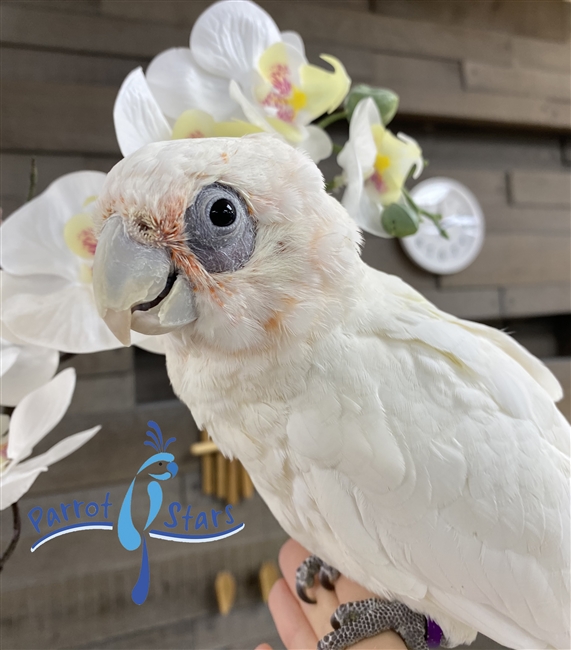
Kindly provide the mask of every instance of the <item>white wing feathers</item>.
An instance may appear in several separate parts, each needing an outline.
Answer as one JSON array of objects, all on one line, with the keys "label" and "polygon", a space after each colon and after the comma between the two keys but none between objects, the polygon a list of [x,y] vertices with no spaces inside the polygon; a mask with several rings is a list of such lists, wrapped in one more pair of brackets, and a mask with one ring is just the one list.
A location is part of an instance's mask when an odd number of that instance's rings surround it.
[{"label": "white wing feathers", "polygon": [[569,426],[552,402],[561,392],[557,381],[544,366],[503,333],[445,315],[400,280],[371,270],[367,300],[360,300],[362,312],[354,314],[354,336],[344,334],[315,348],[315,357],[322,371],[307,380],[307,392],[292,405],[292,417],[287,428],[288,443],[305,485],[324,518],[322,539],[333,532],[335,541],[320,546],[327,560],[368,588],[381,594],[388,592],[434,616],[456,643],[462,642],[462,633],[454,630],[454,619],[509,646],[525,649],[569,646]]}]

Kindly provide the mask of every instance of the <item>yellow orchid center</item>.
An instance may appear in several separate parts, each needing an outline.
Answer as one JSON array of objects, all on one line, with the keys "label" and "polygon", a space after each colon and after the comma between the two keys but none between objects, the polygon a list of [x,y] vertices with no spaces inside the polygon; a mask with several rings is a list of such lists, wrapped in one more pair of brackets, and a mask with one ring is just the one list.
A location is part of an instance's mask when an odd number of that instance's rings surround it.
[{"label": "yellow orchid center", "polygon": [[260,132],[261,129],[249,123],[239,120],[235,120],[224,122],[216,122],[212,116],[205,112],[198,109],[192,109],[183,112],[176,121],[172,133],[172,139],[200,138],[211,137],[240,137],[246,134]]},{"label": "yellow orchid center", "polygon": [[69,219],[64,228],[64,239],[69,249],[74,253],[80,257],[87,260],[92,260],[94,256],[97,242],[94,232],[92,218],[90,214],[86,213],[78,213]]},{"label": "yellow orchid center", "polygon": [[374,166],[376,171],[381,174],[390,167],[391,163],[389,156],[381,154],[377,154]]},{"label": "yellow orchid center", "polygon": [[292,54],[284,42],[278,42],[266,49],[262,54],[258,62],[258,70],[264,83],[256,89],[255,94],[258,101],[264,108],[268,116],[267,121],[288,139],[294,140],[298,139],[295,124],[303,111],[302,124],[308,124],[314,119],[324,113],[333,111],[343,100],[349,90],[350,80],[343,66],[335,57],[324,56],[320,57],[333,66],[334,73],[302,62],[294,71],[290,55],[293,59],[301,57],[300,53]]},{"label": "yellow orchid center", "polygon": [[7,456],[8,440],[8,433],[6,433],[1,437],[0,448],[0,475],[5,468],[11,463]]},{"label": "yellow orchid center", "polygon": [[378,193],[383,193],[387,188],[387,183],[383,175],[391,166],[391,160],[388,155],[377,154],[374,165],[374,169],[370,179]]},{"label": "yellow orchid center", "polygon": [[[95,253],[97,242],[94,231],[92,218],[90,214],[83,212],[75,215],[65,224],[63,234],[65,243],[72,252],[86,262],[80,264],[79,275],[79,280],[83,283],[92,283],[92,264]],[[84,206],[92,202],[97,197],[91,197],[84,202]]]}]

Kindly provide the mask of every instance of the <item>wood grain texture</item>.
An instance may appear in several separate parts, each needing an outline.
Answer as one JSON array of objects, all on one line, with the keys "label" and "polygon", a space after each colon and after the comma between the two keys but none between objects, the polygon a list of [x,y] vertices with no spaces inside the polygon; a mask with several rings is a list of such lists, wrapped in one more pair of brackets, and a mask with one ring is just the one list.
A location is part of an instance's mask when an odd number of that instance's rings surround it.
[{"label": "wood grain texture", "polygon": [[543,360],[547,366],[559,381],[563,389],[564,396],[562,400],[558,403],[558,407],[568,420],[571,421],[571,357],[558,357]]},{"label": "wood grain texture", "polygon": [[400,113],[409,117],[428,118],[441,121],[452,120],[460,120],[477,124],[489,123],[494,124],[508,124],[513,127],[551,129],[561,132],[571,132],[571,113],[567,104],[538,98],[524,98],[506,95],[492,95],[488,93],[465,92],[461,93],[445,92],[418,92],[414,87],[403,84],[398,90],[400,97]]},{"label": "wood grain texture", "polygon": [[[431,163],[415,184],[431,178],[440,177],[446,177],[451,178],[463,184],[475,195],[479,202],[488,204],[499,205],[506,205],[507,201],[507,190],[506,175],[503,170],[489,170],[478,167],[467,168],[457,167],[452,167],[448,164],[445,166],[441,163]],[[468,156],[462,155],[463,159]]]},{"label": "wood grain texture", "polygon": [[536,39],[521,37],[512,38],[513,64],[527,68],[535,68],[545,70],[559,71],[567,74],[571,73],[571,45],[569,41],[565,43],[559,43]]},{"label": "wood grain texture", "polygon": [[456,290],[423,290],[423,295],[440,309],[461,318],[480,320],[485,319],[496,319],[501,317],[500,307],[499,290],[495,289],[476,290],[472,289],[464,290],[460,289]]},{"label": "wood grain texture", "polygon": [[522,170],[514,170],[509,175],[509,179],[511,202],[516,205],[538,205],[571,207],[571,171],[556,173],[539,170],[532,171]]},{"label": "wood grain texture", "polygon": [[409,20],[434,22],[440,24],[488,30],[497,32],[563,41],[569,37],[569,8],[564,2],[554,1],[522,2],[490,0],[479,0],[475,2],[440,0],[378,0],[374,4],[375,11],[383,15],[405,18]]},{"label": "wood grain texture", "polygon": [[515,287],[507,287],[503,293],[503,315],[513,317],[524,317],[548,314],[558,314],[571,312],[571,286],[568,281],[566,284],[561,284]]},{"label": "wood grain texture", "polygon": [[553,208],[542,206],[514,206],[492,205],[482,203],[483,207],[487,232],[516,233],[531,232],[549,234],[559,234],[568,237],[571,232],[571,216],[568,209],[560,208]]},{"label": "wood grain texture", "polygon": [[436,277],[426,272],[409,260],[396,239],[387,239],[374,236],[364,232],[364,245],[362,257],[367,264],[386,273],[397,275],[417,289],[421,291],[428,289],[436,289]]},{"label": "wood grain texture", "polygon": [[562,284],[569,281],[570,251],[568,238],[555,235],[537,234],[502,234],[490,233],[486,236],[481,254],[470,267],[460,273],[440,277],[441,287],[458,287]]},{"label": "wood grain texture", "polygon": [[65,11],[47,11],[3,2],[2,12],[1,41],[7,44],[48,48],[61,51],[90,52],[131,57],[151,57],[168,48],[178,46],[188,46],[188,30],[159,22],[154,24],[130,21],[117,20],[104,16],[85,14],[76,14]]},{"label": "wood grain texture", "polygon": [[[4,211],[3,217],[7,217],[10,213],[9,206],[19,207],[25,202],[28,189],[31,154],[12,154],[3,152],[0,156],[0,181],[1,193],[0,202]],[[42,192],[51,183],[62,175],[81,170],[93,170],[108,172],[119,160],[119,155],[114,157],[76,156],[64,156],[36,155],[36,161],[38,172],[37,193]]]},{"label": "wood grain texture", "polygon": [[13,81],[91,85],[101,85],[118,87],[130,71],[139,66],[144,66],[150,58],[123,58],[61,52],[42,51],[17,47],[5,46],[0,49],[2,64],[0,71],[0,77],[2,81]]},{"label": "wood grain texture", "polygon": [[[343,45],[371,49],[379,52],[398,53],[409,55],[415,54],[437,58],[456,59],[467,58],[507,65],[511,62],[511,49],[509,37],[500,34],[410,21],[398,18],[389,18],[343,7],[341,3],[329,2],[327,11],[311,2],[284,2],[280,0],[262,0],[258,3],[268,11],[282,30],[297,30],[306,41],[318,41],[333,42]],[[159,3],[147,2],[140,0],[117,2],[113,0],[102,0],[101,9],[104,14],[133,18],[139,20],[163,22],[190,27],[208,3],[200,2],[179,2],[175,0],[163,0]]]},{"label": "wood grain texture", "polygon": [[2,87],[1,108],[3,124],[2,146],[4,150],[29,151],[39,152],[48,151],[118,155],[119,149],[115,138],[112,115],[116,92],[114,88],[61,84],[49,84],[25,82],[3,82]]},{"label": "wood grain texture", "polygon": [[462,64],[463,79],[466,89],[470,91],[477,91],[508,95],[515,95],[527,97],[538,97],[570,103],[571,99],[571,77],[567,74],[521,68],[493,66],[465,60]]}]

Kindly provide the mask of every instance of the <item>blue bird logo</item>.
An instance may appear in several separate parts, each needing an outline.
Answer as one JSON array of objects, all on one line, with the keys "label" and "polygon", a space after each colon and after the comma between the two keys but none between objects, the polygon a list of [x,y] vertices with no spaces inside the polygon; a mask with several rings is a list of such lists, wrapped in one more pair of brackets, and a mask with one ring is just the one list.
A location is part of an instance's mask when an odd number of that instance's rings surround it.
[{"label": "blue bird logo", "polygon": [[152,479],[147,486],[147,491],[149,498],[149,511],[143,532],[147,530],[154,520],[159,512],[163,501],[163,494],[160,482],[175,477],[178,471],[178,465],[174,462],[175,458],[173,454],[165,451],[175,438],[169,438],[164,444],[161,430],[157,423],[149,420],[148,425],[152,430],[145,433],[150,439],[143,443],[157,451],[141,465],[124,498],[121,507],[118,522],[118,536],[121,544],[127,551],[134,551],[142,545],[142,556],[139,577],[131,593],[133,601],[138,605],[144,603],[148,594],[150,583],[150,571],[146,540],[133,524],[131,508],[135,481],[144,472]]}]

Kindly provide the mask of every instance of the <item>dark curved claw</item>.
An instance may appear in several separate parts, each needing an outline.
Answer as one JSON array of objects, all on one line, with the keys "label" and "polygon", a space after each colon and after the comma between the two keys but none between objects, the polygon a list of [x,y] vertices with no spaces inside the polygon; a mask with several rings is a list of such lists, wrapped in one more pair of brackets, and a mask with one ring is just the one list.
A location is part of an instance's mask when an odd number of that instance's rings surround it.
[{"label": "dark curved claw", "polygon": [[316,604],[316,600],[310,599],[305,590],[307,588],[306,587],[298,582],[296,582],[296,591],[299,598],[303,601],[309,604]]},{"label": "dark curved claw", "polygon": [[339,577],[339,573],[334,569],[332,567],[328,567],[328,565],[323,565],[319,572],[319,580],[321,585],[326,589],[332,591],[335,589],[334,585],[334,581]]}]

